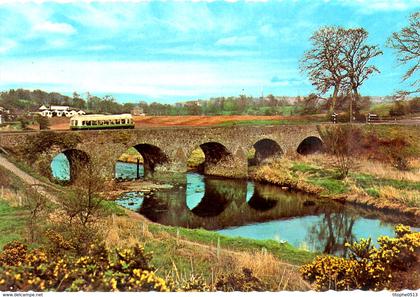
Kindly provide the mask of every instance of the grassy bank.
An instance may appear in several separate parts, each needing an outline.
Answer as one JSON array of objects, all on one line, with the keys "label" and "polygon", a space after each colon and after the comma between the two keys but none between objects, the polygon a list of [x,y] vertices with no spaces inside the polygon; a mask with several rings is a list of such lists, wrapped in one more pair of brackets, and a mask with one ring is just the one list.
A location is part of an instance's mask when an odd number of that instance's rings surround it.
[{"label": "grassy bank", "polygon": [[[258,181],[271,183],[312,194],[322,197],[351,202],[372,206],[381,209],[388,209],[411,215],[420,215],[420,186],[419,177],[417,173],[418,169],[415,169],[411,172],[402,173],[391,166],[372,161],[359,161],[360,165],[359,169],[354,169],[345,179],[339,179],[337,171],[331,168],[331,159],[326,155],[320,155],[309,157],[301,157],[300,160],[289,160],[285,159],[279,160],[269,165],[262,166],[255,171],[252,178]],[[379,168],[378,172],[375,172],[375,167]],[[365,168],[371,168],[366,171]]]},{"label": "grassy bank", "polygon": [[28,212],[24,209],[20,207],[12,207],[9,202],[0,199],[0,249],[2,249],[5,244],[13,240],[21,240],[25,231],[25,225]]},{"label": "grassy bank", "polygon": [[[314,254],[302,250],[298,250],[287,244],[283,244],[273,241],[262,241],[225,237],[214,232],[164,226],[150,222],[138,214],[124,211],[112,202],[104,201],[102,205],[106,211],[101,213],[96,226],[100,229],[99,233],[108,247],[126,247],[138,244],[144,245],[145,251],[152,254],[151,264],[157,269],[156,274],[168,281],[173,281],[178,284],[188,283],[195,279],[200,278],[213,287],[218,279],[230,273],[241,276],[243,268],[251,269],[254,276],[262,280],[269,285],[270,290],[307,290],[310,286],[299,276],[298,265],[309,262],[314,258]],[[0,230],[1,234],[0,247],[14,239],[26,241],[26,227],[28,210],[21,208],[12,207],[10,203],[0,200],[0,215],[1,219]],[[51,245],[43,232],[52,227],[64,231],[65,236],[74,229],[68,227],[68,222],[62,214],[62,210],[58,206],[50,209],[48,215],[43,216],[43,221],[39,226],[39,235],[34,244],[38,246]],[[2,177],[7,176],[7,186],[22,189],[26,187],[19,179],[4,171]]]},{"label": "grassy bank", "polygon": [[153,254],[151,264],[158,268],[158,275],[166,279],[172,279],[180,283],[200,275],[209,284],[214,284],[215,280],[222,275],[228,273],[240,274],[243,268],[248,268],[252,270],[255,276],[269,283],[273,290],[309,290],[308,284],[303,281],[298,272],[298,265],[308,263],[314,259],[315,254],[296,249],[287,244],[283,244],[273,241],[263,241],[239,238],[232,238],[220,235],[214,232],[204,230],[165,226],[148,221],[140,215],[128,211],[128,216],[115,217],[103,225],[107,227],[106,244],[111,247],[129,245],[138,243],[144,246],[146,251]]}]

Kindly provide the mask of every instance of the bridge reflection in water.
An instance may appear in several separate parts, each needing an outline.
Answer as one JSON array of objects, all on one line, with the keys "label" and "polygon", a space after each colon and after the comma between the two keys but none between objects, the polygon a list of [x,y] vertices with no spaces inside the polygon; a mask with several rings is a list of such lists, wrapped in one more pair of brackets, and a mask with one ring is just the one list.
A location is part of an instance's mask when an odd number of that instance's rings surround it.
[{"label": "bridge reflection in water", "polygon": [[370,237],[374,239],[382,235],[393,235],[394,221],[414,225],[411,221],[401,222],[401,218],[381,212],[319,199],[306,195],[282,191],[279,187],[242,180],[210,177],[195,173],[188,173],[178,180],[173,189],[157,191],[153,196],[145,198],[137,211],[151,220],[166,225],[215,230],[224,235],[260,239],[285,240],[297,247],[302,247],[315,251],[339,254],[345,254],[344,243],[358,239]]}]

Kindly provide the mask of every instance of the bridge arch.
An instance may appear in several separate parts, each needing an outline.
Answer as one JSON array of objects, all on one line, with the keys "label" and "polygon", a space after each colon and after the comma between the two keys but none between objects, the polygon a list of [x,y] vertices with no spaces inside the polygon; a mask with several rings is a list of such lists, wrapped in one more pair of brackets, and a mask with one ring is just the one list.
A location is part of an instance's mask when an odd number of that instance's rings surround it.
[{"label": "bridge arch", "polygon": [[312,154],[318,152],[322,152],[324,148],[324,144],[320,138],[316,136],[309,136],[302,140],[297,148],[297,153],[304,155]]},{"label": "bridge arch", "polygon": [[82,150],[72,148],[74,149],[66,149],[55,155],[52,159],[50,164],[51,174],[54,180],[64,183],[71,184],[75,181],[78,175],[78,172],[88,164],[90,160],[89,154]]},{"label": "bridge arch", "polygon": [[187,163],[189,168],[193,170],[204,174],[213,175],[218,175],[213,173],[213,172],[216,167],[220,168],[226,165],[233,159],[233,155],[227,147],[223,144],[219,142],[213,141],[202,143],[190,150]]},{"label": "bridge arch", "polygon": [[284,153],[280,145],[275,141],[271,139],[267,138],[264,138],[259,140],[253,144],[252,148],[255,152],[253,157],[248,162],[249,166],[256,165],[260,165],[269,160],[274,158],[279,157]]},{"label": "bridge arch", "polygon": [[[169,161],[169,158],[163,150],[157,146],[151,144],[145,143],[139,143],[129,148],[125,152],[128,157],[122,158],[123,154],[121,155],[119,160],[123,162],[134,163],[134,164],[138,161],[140,165],[141,163],[143,168],[142,170],[145,177],[151,175],[159,165],[163,165]],[[133,165],[132,168],[128,168],[128,172],[125,177],[132,178],[137,177],[136,169],[136,165]],[[117,170],[122,170],[116,166],[116,171],[115,173],[116,177],[120,177],[122,174]],[[132,152],[134,149],[134,153]]]}]

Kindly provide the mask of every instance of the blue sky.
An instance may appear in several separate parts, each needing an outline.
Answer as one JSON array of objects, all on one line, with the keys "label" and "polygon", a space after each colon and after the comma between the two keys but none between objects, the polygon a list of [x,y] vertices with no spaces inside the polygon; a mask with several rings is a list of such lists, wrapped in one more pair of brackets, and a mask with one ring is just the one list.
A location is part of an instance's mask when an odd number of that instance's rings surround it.
[{"label": "blue sky", "polygon": [[306,77],[298,71],[299,60],[310,45],[308,39],[315,30],[325,25],[338,25],[346,27],[363,27],[369,31],[369,43],[380,45],[385,54],[373,61],[382,72],[366,82],[360,91],[364,95],[388,95],[405,86],[401,82],[401,76],[406,68],[397,64],[393,51],[384,47],[386,40],[391,33],[406,25],[408,16],[420,8],[420,1],[349,0],[333,1],[298,1],[285,0],[261,2],[162,2],[158,1],[113,3],[95,2],[25,2],[16,4],[7,1],[0,4],[0,91],[15,88],[40,89],[71,94],[74,90],[82,94],[88,91],[97,95],[112,94],[122,101],[137,101],[143,98],[147,101],[172,102],[200,98],[245,94],[256,96],[272,93],[276,95],[303,96],[314,90]]}]

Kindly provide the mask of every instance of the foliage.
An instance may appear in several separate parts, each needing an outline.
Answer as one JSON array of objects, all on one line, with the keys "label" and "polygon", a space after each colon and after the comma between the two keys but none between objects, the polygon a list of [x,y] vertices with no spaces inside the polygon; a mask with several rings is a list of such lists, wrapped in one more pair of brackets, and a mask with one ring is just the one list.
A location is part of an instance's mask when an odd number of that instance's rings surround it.
[{"label": "foliage", "polygon": [[49,130],[50,125],[50,121],[49,121],[48,117],[46,117],[38,115],[36,118],[36,121],[39,125],[39,129],[42,130]]},{"label": "foliage", "polygon": [[403,116],[410,113],[416,113],[420,112],[420,97],[416,97],[411,100],[407,101],[403,100],[395,100],[394,104],[393,105],[389,111],[389,115],[392,116]]},{"label": "foliage", "polygon": [[312,263],[302,266],[300,270],[304,278],[313,284],[315,289],[319,291],[324,291],[329,289],[340,290],[354,290],[352,289],[372,290],[393,289],[393,275],[403,271],[407,271],[419,264],[419,259],[418,254],[420,250],[420,232],[411,232],[408,226],[397,225],[395,228],[396,238],[390,238],[387,236],[383,236],[378,239],[379,248],[372,247],[370,239],[361,241],[346,245],[349,249],[351,253],[348,259],[334,256],[318,256]]},{"label": "foliage", "polygon": [[392,116],[402,116],[406,114],[407,113],[407,109],[405,104],[399,100],[395,101],[394,105],[389,111],[389,115]]},{"label": "foliage", "polygon": [[27,246],[20,242],[15,240],[8,243],[4,245],[3,250],[3,251],[0,255],[0,265],[3,266],[9,265],[10,266],[16,266],[20,265],[24,262],[26,254],[28,250]]},{"label": "foliage", "polygon": [[361,136],[359,142],[360,148],[368,153],[368,157],[387,162],[391,164],[395,167],[400,170],[407,170],[409,166],[408,159],[412,157],[418,155],[415,149],[413,150],[410,143],[410,137],[405,131],[401,131],[398,135],[388,135],[385,137],[381,137],[373,131],[369,131]]},{"label": "foliage", "polygon": [[20,128],[23,130],[26,130],[27,129],[29,124],[30,124],[29,120],[25,117],[23,116],[21,116],[17,118],[17,120],[20,124]]},{"label": "foliage", "polygon": [[268,291],[268,285],[261,281],[261,280],[254,276],[252,270],[247,268],[243,268],[243,274],[239,274],[239,275],[232,273],[227,274],[220,276],[216,283],[216,290],[221,291],[229,292],[238,291],[248,292],[255,291]]},{"label": "foliage", "polygon": [[0,291],[128,291],[170,291],[164,280],[156,276],[153,268],[149,266],[150,255],[146,254],[141,246],[137,246],[127,249],[118,249],[110,252],[103,244],[92,245],[86,255],[77,257],[58,255],[52,251],[37,249],[29,251],[25,245],[15,242],[6,246],[0,256],[2,266],[0,270]]},{"label": "foliage", "polygon": [[189,279],[188,279],[181,284],[176,287],[178,287],[177,291],[186,292],[208,292],[212,291],[212,287],[206,283],[202,276],[192,274]]},{"label": "foliage", "polygon": [[179,115],[238,115],[242,114],[259,115],[289,115],[293,113],[295,108],[286,96],[275,96],[271,94],[264,97],[253,97],[244,95],[224,97],[217,97],[204,100],[197,100],[180,103],[170,104],[164,104],[157,102],[148,103],[142,100],[136,104],[132,103],[119,104],[114,97],[107,95],[101,98],[88,93],[82,98],[78,93],[74,92],[72,97],[62,95],[58,93],[49,93],[39,90],[32,91],[21,89],[11,90],[0,93],[0,105],[12,110],[36,111],[42,105],[65,105],[84,110],[91,113],[108,113],[112,114],[123,113],[128,113],[135,108],[139,108],[143,112],[149,115],[170,115],[174,116]]}]

